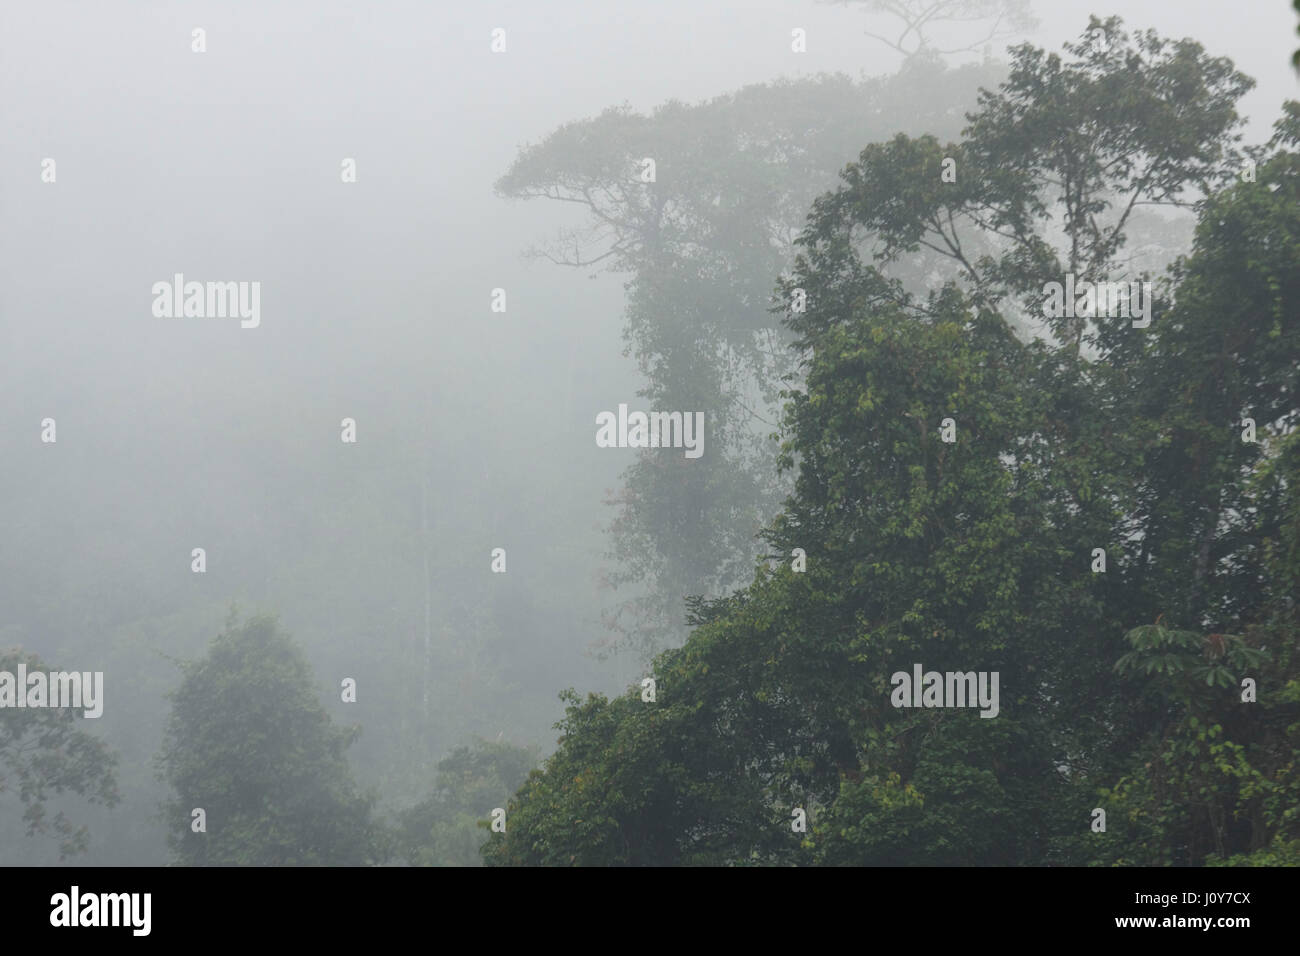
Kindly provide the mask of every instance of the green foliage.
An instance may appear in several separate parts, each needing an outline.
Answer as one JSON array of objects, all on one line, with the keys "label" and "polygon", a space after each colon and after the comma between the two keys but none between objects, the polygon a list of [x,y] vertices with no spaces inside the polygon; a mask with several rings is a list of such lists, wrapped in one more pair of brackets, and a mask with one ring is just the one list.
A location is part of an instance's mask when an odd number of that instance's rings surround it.
[{"label": "green foliage", "polygon": [[397,831],[401,856],[412,866],[476,866],[481,864],[479,849],[487,836],[483,829],[492,808],[502,807],[539,760],[535,751],[503,742],[478,741],[473,747],[460,746],[438,763],[436,780],[431,795],[401,815]]},{"label": "green foliage", "polygon": [[1300,840],[1287,843],[1278,842],[1266,848],[1248,853],[1236,855],[1225,860],[1219,860],[1212,858],[1207,861],[1207,866],[1245,867],[1258,866],[1272,867],[1281,866],[1300,866]]},{"label": "green foliage", "polygon": [[[790,267],[796,237],[812,201],[868,138],[905,130],[956,135],[962,110],[973,103],[976,88],[1001,78],[1002,67],[993,63],[947,70],[934,56],[917,56],[897,76],[857,81],[837,75],[756,85],[693,106],[671,101],[645,116],[622,106],[564,126],[521,152],[496,188],[504,197],[574,202],[591,214],[589,227],[566,232],[536,254],[573,268],[605,268],[628,275],[624,337],[647,382],[641,393],[649,408],[704,410],[709,446],[703,458],[686,462],[678,450],[646,450],[624,474],[624,487],[611,496],[614,567],[605,578],[624,598],[609,620],[613,643],[646,655],[683,640],[680,606],[685,594],[721,595],[746,581],[755,553],[755,536],[778,508],[789,487],[773,467],[776,450],[769,437],[777,422],[782,382],[796,368],[787,333],[770,309],[774,278]],[[657,181],[647,185],[636,179],[643,157],[655,158]],[[899,271],[919,282],[931,265],[921,257]]]},{"label": "green foliage", "polygon": [[[1292,60],[1293,66],[1300,70],[1300,49],[1297,49],[1293,55]],[[1298,15],[1300,15],[1300,0],[1293,0],[1293,6]],[[1297,28],[1297,33],[1300,33],[1300,25]]]},{"label": "green foliage", "polygon": [[1157,624],[1135,628],[1126,636],[1134,650],[1120,657],[1115,666],[1120,673],[1141,673],[1147,675],[1163,675],[1168,679],[1161,684],[1163,690],[1176,693],[1181,702],[1188,704],[1204,697],[1204,687],[1236,688],[1237,682],[1235,675],[1250,673],[1268,660],[1267,653],[1246,646],[1241,636],[1234,635],[1212,634],[1207,637],[1197,632],[1172,630]]},{"label": "green foliage", "polygon": [[[1014,48],[1010,76],[996,91],[983,91],[960,141],[943,145],[933,135],[915,139],[901,134],[863,149],[859,162],[843,171],[844,186],[818,200],[802,244],[810,268],[798,277],[829,275],[846,295],[856,289],[828,270],[835,261],[853,257],[846,225],[877,240],[872,259],[887,266],[926,250],[941,258],[940,280],[949,279],[971,292],[977,303],[1019,308],[1026,320],[1040,321],[1043,285],[1069,272],[1089,281],[1129,278],[1129,264],[1121,254],[1136,216],[1149,207],[1186,207],[1193,191],[1227,182],[1239,167],[1236,101],[1254,85],[1225,59],[1208,57],[1194,40],[1167,41],[1148,31],[1130,38],[1119,19],[1092,20],[1088,29],[1106,35],[1104,49],[1083,38],[1068,46],[1070,60],[1027,44]],[[1084,323],[1062,316],[1049,322],[1053,333],[1063,341],[1082,342]],[[824,299],[827,290],[809,289],[809,297],[821,305],[808,314],[826,319],[845,315],[841,301]],[[956,182],[945,182],[938,173],[943,157],[955,159]]]},{"label": "green foliage", "polygon": [[[61,809],[51,815],[47,804],[64,792],[75,794],[96,805],[115,806],[119,800],[115,769],[117,760],[105,742],[79,726],[78,721],[86,719],[82,710],[67,708],[28,708],[0,707],[0,795],[14,790],[23,808],[22,818],[28,835],[51,835],[58,839],[60,859],[85,851],[89,844],[88,827],[75,825]],[[19,664],[25,664],[28,674],[55,671],[37,656],[15,649],[0,652],[0,671],[16,674]]]},{"label": "green foliage", "polygon": [[[787,391],[780,467],[795,474],[793,493],[764,534],[774,565],[756,569],[751,585],[723,599],[690,601],[691,638],[653,662],[658,699],[569,695],[559,748],[510,800],[508,829],[483,848],[490,864],[1180,864],[1285,858],[1298,832],[1296,594],[1300,592],[1300,438],[1300,300],[1299,105],[1289,103],[1272,143],[1251,150],[1259,181],[1240,181],[1234,103],[1251,82],[1192,43],[1142,34],[1134,47],[1112,19],[1105,53],[1078,44],[1071,64],[1023,46],[1003,88],[984,96],[961,145],[903,136],[866,148],[835,191],[816,201],[787,290],[807,289],[811,308],[787,317],[804,380]],[[1173,263],[1148,329],[1104,317],[1057,324],[1033,341],[1013,333],[1041,310],[1041,284],[1065,272],[1115,282],[1132,210],[1140,203],[1172,204],[1215,184],[1201,201],[1192,254]],[[929,669],[998,672],[1002,707],[991,721],[970,710],[892,708],[887,676],[917,662]],[[952,263],[923,298],[892,267],[927,247]],[[954,154],[967,179],[943,184],[940,159]],[[1242,418],[1257,420],[1259,442],[1241,441]],[[808,833],[791,830],[793,809],[809,811]],[[793,548],[807,551],[805,574],[788,566]],[[1243,678],[1257,681],[1258,702],[1241,700]],[[1106,833],[1089,830],[1096,807],[1108,813]],[[939,437],[944,417],[956,421],[955,443]],[[1096,547],[1110,556],[1105,574],[1091,567]],[[993,253],[966,256],[983,239]]]},{"label": "green foliage", "polygon": [[[159,766],[173,793],[163,809],[169,844],[178,863],[189,865],[366,865],[381,862],[389,852],[387,835],[372,817],[373,798],[357,792],[344,752],[359,731],[336,728],[317,697],[310,669],[296,644],[279,630],[274,617],[255,617],[240,625],[232,613],[224,632],[213,639],[206,658],[183,665],[183,680],[175,692]],[[207,832],[192,832],[192,809],[205,809]]]}]

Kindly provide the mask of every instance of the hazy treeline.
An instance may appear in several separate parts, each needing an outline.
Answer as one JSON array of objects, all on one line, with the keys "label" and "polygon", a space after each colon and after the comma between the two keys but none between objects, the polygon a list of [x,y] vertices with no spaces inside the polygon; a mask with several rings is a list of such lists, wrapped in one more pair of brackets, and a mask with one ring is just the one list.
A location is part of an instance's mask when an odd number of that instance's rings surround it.
[{"label": "hazy treeline", "polygon": [[[897,13],[863,49],[895,48],[897,70],[783,76],[692,99],[575,113],[527,143],[490,131],[487,159],[367,88],[344,147],[323,122],[277,133],[283,103],[255,103],[196,84],[203,110],[140,82],[136,108],[178,133],[147,150],[50,140],[59,176],[15,193],[32,275],[7,268],[0,383],[0,672],[102,672],[104,712],[0,707],[0,863],[160,864],[1159,864],[1296,863],[1297,451],[1300,107],[1288,102],[1247,135],[1240,104],[1255,82],[1205,41],[1139,30],[1117,18],[1072,22],[1068,48],[1004,44],[1035,26],[1027,2],[851,4],[847,13]],[[150,285],[180,273],[199,280],[261,279],[263,322],[148,317]],[[619,405],[703,415],[705,453],[598,448],[596,419]],[[993,717],[899,688],[912,669],[999,677]],[[1124,317],[1056,308],[1047,288],[1125,284]],[[191,148],[215,129],[251,129],[262,158]],[[69,272],[67,238],[77,228],[100,253]],[[416,87],[423,61],[413,49],[389,68]],[[470,169],[495,192],[467,201],[456,185]]]}]

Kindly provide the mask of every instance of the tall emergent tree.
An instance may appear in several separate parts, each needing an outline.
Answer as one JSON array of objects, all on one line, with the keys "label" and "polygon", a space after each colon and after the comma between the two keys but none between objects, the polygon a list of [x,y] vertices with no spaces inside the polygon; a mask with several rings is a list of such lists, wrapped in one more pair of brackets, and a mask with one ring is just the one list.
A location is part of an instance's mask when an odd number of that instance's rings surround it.
[{"label": "tall emergent tree", "polygon": [[386,832],[372,817],[373,798],[357,791],[344,752],[358,730],[336,728],[319,702],[310,669],[300,650],[271,617],[255,617],[241,624],[232,615],[224,632],[214,639],[206,658],[184,665],[184,679],[172,696],[174,703],[158,763],[174,794],[164,807],[169,844],[178,862],[189,865],[367,865],[383,861],[389,852]]},{"label": "tall emergent tree", "polygon": [[[769,437],[778,422],[782,379],[796,370],[788,333],[771,311],[772,278],[791,267],[796,239],[812,198],[834,184],[837,172],[871,139],[903,130],[956,136],[962,111],[974,105],[975,90],[1004,76],[1004,65],[991,63],[948,69],[933,55],[918,55],[893,77],[856,81],[837,75],[757,85],[694,106],[671,101],[647,115],[616,107],[588,120],[567,124],[522,152],[496,186],[505,198],[546,199],[582,210],[589,224],[564,232],[534,254],[576,269],[605,269],[628,276],[624,336],[647,382],[640,393],[649,408],[705,412],[708,453],[686,461],[678,450],[644,450],[626,470],[624,484],[608,503],[615,507],[610,584],[626,596],[611,619],[612,645],[649,654],[684,639],[683,597],[691,593],[722,594],[742,584],[759,549],[756,536],[790,488],[774,467],[778,449]],[[919,256],[905,268],[919,282],[928,263]],[[644,181],[645,159],[654,160],[654,182]]]},{"label": "tall emergent tree", "polygon": [[[507,828],[484,847],[489,863],[1184,864],[1294,861],[1300,833],[1295,772],[1300,740],[1296,610],[1300,399],[1300,104],[1289,104],[1271,143],[1239,153],[1235,103],[1251,82],[1193,42],[1127,35],[1113,18],[1061,58],[1026,45],[1016,49],[1009,79],[982,99],[960,143],[902,136],[866,148],[836,190],[815,202],[792,275],[779,286],[788,302],[802,289],[808,308],[786,314],[804,379],[786,394],[782,467],[795,474],[794,491],[765,535],[777,566],[757,568],[750,586],[724,599],[693,601],[693,635],[654,661],[652,696],[639,687],[616,699],[571,696],[558,751],[510,801]],[[1124,254],[1141,207],[1193,208],[1198,220],[1190,251],[1156,281]],[[991,704],[903,698],[896,678],[917,669],[999,677]],[[1052,283],[1123,282],[1137,315],[1078,305],[1060,316],[1050,309]],[[947,262],[926,291],[890,269],[924,249]]]}]

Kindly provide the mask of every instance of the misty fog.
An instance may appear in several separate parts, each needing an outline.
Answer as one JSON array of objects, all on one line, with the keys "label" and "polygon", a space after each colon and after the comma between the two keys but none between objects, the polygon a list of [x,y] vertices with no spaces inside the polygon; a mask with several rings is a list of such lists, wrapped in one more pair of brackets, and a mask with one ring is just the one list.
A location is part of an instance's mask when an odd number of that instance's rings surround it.
[{"label": "misty fog", "polygon": [[[865,146],[901,132],[956,140],[979,92],[1005,76],[1008,45],[1025,41],[1054,52],[1080,36],[1090,16],[1121,15],[1126,30],[1193,38],[1258,82],[1239,102],[1245,144],[1265,142],[1286,98],[1296,96],[1294,12],[1280,0],[1221,5],[1149,0],[1032,2],[1036,25],[942,57],[925,79],[909,80],[904,56],[867,33],[897,34],[895,21],[862,5],[795,0],[287,3],[4,3],[0,16],[0,648],[21,648],[54,669],[104,673],[103,716],[77,724],[117,754],[115,806],[51,791],[47,810],[88,829],[85,850],[69,858],[88,865],[160,865],[170,860],[159,753],[186,664],[201,660],[226,625],[272,614],[311,666],[311,690],[334,725],[361,728],[345,759],[381,819],[396,819],[434,792],[438,764],[461,747],[509,745],[529,754],[503,792],[484,790],[483,820],[556,747],[563,689],[617,695],[643,680],[651,656],[688,638],[688,596],[718,598],[746,585],[770,555],[756,533],[776,516],[794,478],[776,473],[780,375],[796,370],[769,300],[795,249],[761,235],[724,237],[748,256],[744,301],[699,352],[754,343],[772,375],[757,385],[744,357],[714,395],[692,390],[696,369],[640,350],[658,331],[625,334],[635,291],[617,257],[585,264],[616,241],[580,202],[519,195],[550,180],[513,165],[559,130],[619,107],[644,119],[767,86],[828,76],[826,102],[872,83],[889,83],[871,117],[831,122],[794,96],[776,124],[818,146],[775,217],[796,234],[812,203]],[[751,416],[727,426],[726,446],[766,478],[752,488],[707,484],[681,493],[737,502],[699,544],[656,511],[626,534],[619,557],[611,530],[640,452],[597,442],[597,415],[628,407],[704,413],[704,462],[724,442],[721,402],[735,399]],[[154,286],[182,282],[260,283],[258,324],[245,328],[238,316],[156,315]],[[691,177],[692,196],[730,189],[726,160],[699,130],[724,131],[707,117],[663,151],[699,162],[688,170],[661,160],[657,180]],[[51,832],[30,835],[15,781],[0,787],[0,864],[53,865],[61,859]],[[1141,268],[1161,269],[1184,249],[1193,219],[1170,214],[1133,225],[1158,250]],[[649,533],[682,543],[682,554],[634,563]],[[679,358],[690,320],[660,311]],[[472,863],[472,847],[432,851],[423,863]],[[909,290],[933,284],[928,263],[899,269]],[[948,27],[957,47],[983,38],[983,23]],[[771,189],[756,177],[743,202],[764,203]],[[691,467],[679,448],[645,460]],[[638,358],[669,363],[655,384]],[[698,277],[725,289],[723,265]],[[806,52],[791,51],[793,29],[806,30]],[[576,170],[600,151],[572,150]],[[552,261],[576,249],[578,267]]]}]

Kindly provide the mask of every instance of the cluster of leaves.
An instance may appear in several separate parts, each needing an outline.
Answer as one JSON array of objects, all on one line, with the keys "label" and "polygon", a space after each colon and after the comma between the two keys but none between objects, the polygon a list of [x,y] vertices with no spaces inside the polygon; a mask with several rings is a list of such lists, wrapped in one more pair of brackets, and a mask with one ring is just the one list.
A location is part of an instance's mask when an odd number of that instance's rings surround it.
[{"label": "cluster of leaves", "polygon": [[538,755],[532,750],[501,741],[477,741],[474,746],[460,746],[439,762],[432,792],[423,800],[400,815],[397,827],[400,855],[411,866],[476,866],[481,864],[479,852],[490,821],[484,818],[490,808],[502,807],[538,762]]},{"label": "cluster of leaves", "polygon": [[[28,834],[51,834],[59,841],[60,859],[84,851],[88,841],[87,827],[74,824],[61,809],[50,814],[49,803],[60,794],[75,794],[91,803],[113,807],[119,799],[116,777],[116,759],[102,739],[82,728],[78,722],[85,719],[83,711],[70,708],[4,708],[0,708],[0,795],[14,790],[23,808],[23,820]],[[0,670],[14,675],[22,664],[28,674],[55,671],[37,656],[16,649],[0,652]]]},{"label": "cluster of leaves", "polygon": [[[777,566],[756,568],[752,584],[724,599],[693,601],[690,640],[654,660],[657,699],[571,695],[557,753],[511,799],[507,833],[490,838],[483,855],[490,864],[1076,864],[1248,862],[1288,858],[1300,833],[1297,796],[1296,625],[1300,395],[1300,104],[1288,104],[1273,141],[1250,152],[1258,179],[1241,181],[1234,103],[1251,82],[1192,42],[1128,36],[1111,19],[1108,50],[1077,44],[1071,64],[1022,46],[1006,84],[986,95],[961,144],[901,137],[865,150],[838,190],[815,203],[787,290],[806,289],[810,309],[787,317],[805,379],[787,393],[781,466],[796,474],[793,494],[765,534]],[[1192,252],[1169,270],[1147,330],[1107,318],[1045,324],[1050,336],[1029,341],[1014,332],[1041,307],[1030,295],[1067,272],[1099,281],[1134,277],[1120,257],[1133,210],[1142,204],[1194,205],[1199,215]],[[893,709],[888,675],[919,662],[927,669],[998,672],[1002,705],[992,721],[972,709]],[[955,263],[938,288],[921,298],[882,269],[928,243]],[[957,155],[966,179],[945,184],[938,174],[942,155]],[[956,224],[994,250],[972,259]],[[1242,442],[1242,418],[1258,421],[1259,442]],[[1107,809],[1108,831],[1090,832],[1090,812]],[[809,812],[807,833],[791,829],[794,807]],[[1257,682],[1259,702],[1241,701],[1244,677]],[[940,440],[942,418],[958,422],[955,443]],[[789,566],[793,548],[807,551],[806,573]],[[1096,547],[1108,552],[1105,574],[1092,569]]]}]

